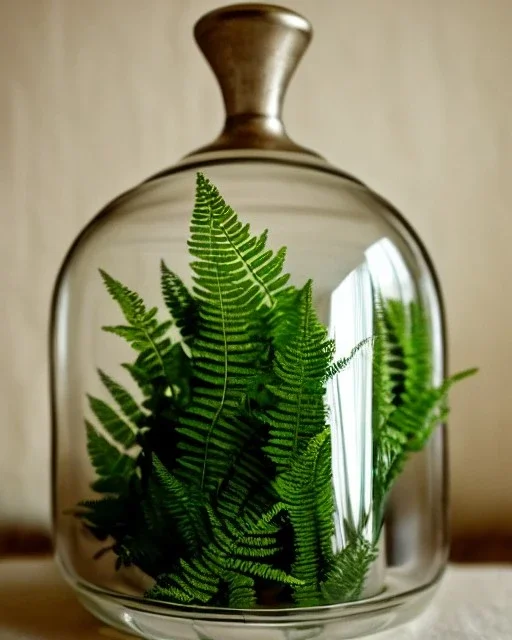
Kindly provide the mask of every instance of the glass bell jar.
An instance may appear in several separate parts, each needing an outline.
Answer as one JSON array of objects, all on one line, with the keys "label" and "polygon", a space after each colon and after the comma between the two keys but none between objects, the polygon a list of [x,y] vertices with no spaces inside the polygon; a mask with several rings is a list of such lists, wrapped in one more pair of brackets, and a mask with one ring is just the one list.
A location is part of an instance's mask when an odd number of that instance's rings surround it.
[{"label": "glass bell jar", "polygon": [[54,293],[51,336],[55,547],[60,568],[86,608],[111,626],[152,640],[264,640],[353,638],[404,622],[421,610],[431,597],[447,563],[446,413],[449,386],[470,372],[445,378],[443,316],[438,284],[426,251],[409,225],[391,205],[358,180],[288,138],[280,116],[286,87],[312,36],[306,19],[279,6],[248,4],[217,9],[196,22],[195,37],[220,85],[227,113],[219,138],[109,203],[76,239],[61,268]]}]

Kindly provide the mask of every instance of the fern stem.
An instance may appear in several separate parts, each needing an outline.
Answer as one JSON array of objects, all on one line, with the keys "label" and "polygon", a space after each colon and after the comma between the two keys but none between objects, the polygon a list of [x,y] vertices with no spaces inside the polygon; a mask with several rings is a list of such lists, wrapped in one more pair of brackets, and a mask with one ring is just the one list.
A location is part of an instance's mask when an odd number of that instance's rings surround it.
[{"label": "fern stem", "polygon": [[[302,416],[301,408],[302,408],[303,393],[305,373],[305,365],[303,357],[300,361],[300,376],[298,376],[299,389],[300,389],[297,401],[297,409],[295,425],[294,439],[292,455],[296,454],[298,446],[298,439]],[[303,351],[304,339],[307,335],[307,331],[309,319],[309,309],[307,309],[304,315],[302,333],[303,339],[301,345],[301,352]]]},{"label": "fern stem", "polygon": [[[224,407],[226,397],[228,380],[228,350],[226,328],[225,322],[224,303],[222,293],[222,288],[220,282],[219,266],[215,265],[215,270],[218,288],[219,300],[222,323],[222,333],[224,344],[224,377],[222,394],[220,402],[208,431],[205,447],[202,473],[201,478],[201,489],[203,489],[205,481],[207,461],[211,435],[218,421]],[[210,248],[213,254],[213,229],[212,231],[213,221],[210,216]]]},{"label": "fern stem", "polygon": [[268,303],[271,308],[275,304],[275,300],[265,283],[252,269],[236,245],[232,241],[221,222],[219,226],[223,233],[227,241],[240,260],[243,262],[253,279],[263,290],[268,300]]}]

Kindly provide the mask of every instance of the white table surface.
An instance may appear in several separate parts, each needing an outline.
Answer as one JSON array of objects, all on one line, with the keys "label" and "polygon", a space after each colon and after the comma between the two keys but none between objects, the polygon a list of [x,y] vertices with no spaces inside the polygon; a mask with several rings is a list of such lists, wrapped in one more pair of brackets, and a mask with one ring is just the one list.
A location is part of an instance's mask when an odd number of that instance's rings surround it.
[{"label": "white table surface", "polygon": [[[0,561],[0,640],[125,640],[129,637],[107,628],[82,609],[69,588],[65,585],[51,559],[21,559]],[[454,566],[450,567],[434,600],[428,611],[412,623],[371,637],[372,640],[512,640],[512,566]]]}]

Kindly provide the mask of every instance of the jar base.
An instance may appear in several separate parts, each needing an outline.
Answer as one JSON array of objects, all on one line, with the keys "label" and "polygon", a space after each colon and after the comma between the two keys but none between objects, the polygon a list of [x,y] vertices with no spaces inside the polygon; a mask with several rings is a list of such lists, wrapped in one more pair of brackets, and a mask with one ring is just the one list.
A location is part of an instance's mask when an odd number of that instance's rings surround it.
[{"label": "jar base", "polygon": [[345,640],[361,637],[389,629],[409,621],[424,610],[434,595],[440,576],[429,584],[413,590],[400,592],[391,586],[378,596],[361,601],[346,604],[311,608],[278,610],[257,610],[240,612],[199,607],[181,607],[143,600],[106,591],[85,583],[71,581],[82,605],[97,618],[115,629],[149,640],[326,640]]}]

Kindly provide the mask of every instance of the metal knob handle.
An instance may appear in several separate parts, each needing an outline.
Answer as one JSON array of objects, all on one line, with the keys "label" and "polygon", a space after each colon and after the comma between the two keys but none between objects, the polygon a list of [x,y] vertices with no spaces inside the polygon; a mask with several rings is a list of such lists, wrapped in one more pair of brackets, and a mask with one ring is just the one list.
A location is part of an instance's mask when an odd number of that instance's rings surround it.
[{"label": "metal knob handle", "polygon": [[196,23],[194,32],[196,41],[216,76],[222,92],[226,111],[226,119],[223,131],[215,141],[194,153],[232,149],[264,149],[312,153],[290,140],[285,131],[281,116],[285,93],[290,80],[312,37],[312,30],[308,21],[297,13],[281,7],[264,4],[240,4],[220,8],[205,15]]}]

